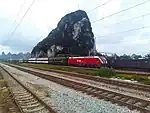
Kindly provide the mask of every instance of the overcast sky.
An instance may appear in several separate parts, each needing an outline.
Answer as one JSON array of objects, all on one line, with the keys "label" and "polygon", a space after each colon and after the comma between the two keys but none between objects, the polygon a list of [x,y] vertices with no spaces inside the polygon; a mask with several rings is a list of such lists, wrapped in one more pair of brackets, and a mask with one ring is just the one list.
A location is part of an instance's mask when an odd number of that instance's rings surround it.
[{"label": "overcast sky", "polygon": [[[59,20],[66,14],[74,11],[80,9],[90,13],[88,15],[92,24],[92,28],[96,39],[96,46],[99,51],[104,52],[108,52],[120,54],[127,53],[125,54],[130,54],[134,53],[139,54],[143,54],[150,53],[150,26],[150,11],[150,1],[144,4],[110,17],[106,18],[105,17],[112,14],[133,6],[148,0],[112,0],[108,3],[92,11],[91,10],[96,7],[104,3],[109,0],[35,0],[35,2],[25,17],[22,22],[11,38],[10,35],[20,21],[20,20],[32,2],[32,0],[0,0],[0,52],[5,51],[7,54],[9,51],[13,53],[22,52],[31,52],[32,48],[40,41],[46,37],[51,30],[51,29],[55,28]],[[137,29],[144,27],[149,27],[131,32],[122,32],[127,31],[131,29]],[[142,17],[134,19],[127,21],[123,21],[136,17],[140,16],[142,15],[147,15]],[[93,22],[100,19],[104,17],[101,21]],[[115,23],[121,22],[119,25]],[[14,23],[15,19],[17,21]]]}]

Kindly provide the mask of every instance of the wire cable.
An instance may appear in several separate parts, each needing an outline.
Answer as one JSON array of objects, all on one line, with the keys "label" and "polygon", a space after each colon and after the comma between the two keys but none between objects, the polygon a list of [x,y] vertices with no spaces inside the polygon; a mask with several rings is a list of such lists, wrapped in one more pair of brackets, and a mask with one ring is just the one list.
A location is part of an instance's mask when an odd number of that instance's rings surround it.
[{"label": "wire cable", "polygon": [[[26,2],[26,0],[24,0],[24,2],[20,7],[20,9],[18,13],[17,14],[17,18],[19,16],[22,11],[23,8]],[[12,25],[12,26],[16,23],[17,19],[15,19]]]},{"label": "wire cable", "polygon": [[126,20],[120,21],[114,24],[103,26],[101,27],[105,28],[109,28],[107,27],[111,26],[124,23],[125,22],[129,21],[140,18],[145,17],[150,15],[150,13],[146,13],[148,14],[145,14],[131,18],[130,18]]},{"label": "wire cable", "polygon": [[103,6],[107,4],[113,0],[109,0],[100,5],[87,12],[88,13],[90,13],[98,8]]},{"label": "wire cable", "polygon": [[100,37],[106,37],[111,35],[115,35],[123,33],[135,31],[143,29],[150,28],[150,26],[142,26],[144,27],[136,28],[124,31],[113,33],[107,35],[101,36],[97,36]]},{"label": "wire cable", "polygon": [[[16,16],[16,17],[18,17],[22,11],[23,8],[26,2],[26,0],[24,0],[23,4],[20,6],[20,9]],[[13,24],[14,26],[17,20],[17,18],[16,19],[13,21],[12,26],[10,29],[11,31],[11,28],[13,28]],[[4,48],[1,48],[1,50],[4,50]],[[8,35],[9,35],[9,34],[8,33]]]},{"label": "wire cable", "polygon": [[6,42],[8,42],[8,41],[13,35],[22,22],[24,18],[27,14],[35,2],[35,0],[33,0],[31,4],[23,16],[20,21],[12,32],[10,36],[7,40]]},{"label": "wire cable", "polygon": [[107,16],[103,17],[100,19],[94,21],[91,23],[95,23],[101,20],[104,20],[105,19],[113,16],[121,13],[129,10],[144,4],[150,2],[150,0],[146,0],[148,1],[145,1],[130,7],[122,10],[120,11]]}]

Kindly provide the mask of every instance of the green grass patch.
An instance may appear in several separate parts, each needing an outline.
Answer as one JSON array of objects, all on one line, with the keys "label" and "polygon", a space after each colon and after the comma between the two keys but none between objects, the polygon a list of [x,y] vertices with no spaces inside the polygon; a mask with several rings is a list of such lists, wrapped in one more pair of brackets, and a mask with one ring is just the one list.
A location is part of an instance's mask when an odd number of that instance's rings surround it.
[{"label": "green grass patch", "polygon": [[118,74],[115,76],[115,78],[119,78],[125,80],[137,81],[144,84],[150,85],[150,78],[147,76],[134,75],[122,74]]},{"label": "green grass patch", "polygon": [[97,76],[109,78],[117,78],[125,80],[128,80],[137,81],[141,83],[150,85],[150,76],[148,79],[148,76],[137,75],[129,74],[117,74],[114,69],[110,68],[104,68],[96,69],[92,69],[80,67],[74,68],[76,67],[62,66],[57,65],[41,64],[35,64],[23,63],[18,64],[24,66],[28,67],[32,66],[33,67],[37,67],[43,69],[51,69],[65,71],[70,72],[74,72],[83,74]]},{"label": "green grass patch", "polygon": [[2,110],[4,113],[8,113],[9,111],[9,107],[11,106],[8,102],[7,100],[10,98],[10,94],[8,90],[5,85],[6,85],[5,82],[5,80],[4,79],[0,79],[0,105],[2,109]]},{"label": "green grass patch", "polygon": [[100,68],[100,69],[92,71],[90,74],[93,75],[99,76],[106,77],[110,78],[116,76],[116,71],[115,73],[114,69],[108,68]]},{"label": "green grass patch", "polygon": [[4,79],[0,79],[0,87],[6,86],[5,85],[5,80]]},{"label": "green grass patch", "polygon": [[22,63],[18,65],[20,65],[30,67],[28,66],[37,67],[43,69],[51,69],[64,71],[73,72],[84,74],[90,74],[92,70],[86,69],[82,68],[84,67],[78,68],[77,68],[66,66],[53,65],[43,64],[34,64]]}]

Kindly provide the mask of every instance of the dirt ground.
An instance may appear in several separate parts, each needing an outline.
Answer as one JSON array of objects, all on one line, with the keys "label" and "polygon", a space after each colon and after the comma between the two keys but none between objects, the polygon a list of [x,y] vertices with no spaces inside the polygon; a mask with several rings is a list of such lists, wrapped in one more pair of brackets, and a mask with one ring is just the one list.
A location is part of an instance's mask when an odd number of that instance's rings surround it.
[{"label": "dirt ground", "polygon": [[12,97],[7,87],[6,88],[6,83],[4,79],[2,77],[0,73],[0,113],[19,113],[18,109],[14,103],[12,99]]}]

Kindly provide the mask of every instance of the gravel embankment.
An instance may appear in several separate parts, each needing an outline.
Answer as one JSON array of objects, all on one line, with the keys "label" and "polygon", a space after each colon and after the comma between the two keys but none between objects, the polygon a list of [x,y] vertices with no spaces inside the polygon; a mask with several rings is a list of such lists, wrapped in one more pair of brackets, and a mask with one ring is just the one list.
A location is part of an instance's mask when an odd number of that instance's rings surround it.
[{"label": "gravel embankment", "polygon": [[41,78],[35,76],[18,70],[14,68],[9,68],[11,67],[2,64],[5,69],[6,69],[21,81],[25,84],[29,86],[32,90],[33,91],[37,93],[40,93],[46,102],[48,102],[54,109],[58,111],[58,113],[138,113],[138,111],[134,110],[135,111],[130,110],[126,107],[121,107],[115,104],[110,103],[103,100],[100,100],[96,98],[92,97],[82,93],[55,83]]}]

